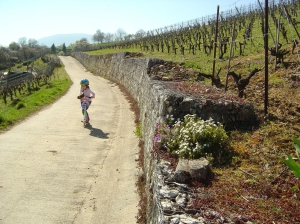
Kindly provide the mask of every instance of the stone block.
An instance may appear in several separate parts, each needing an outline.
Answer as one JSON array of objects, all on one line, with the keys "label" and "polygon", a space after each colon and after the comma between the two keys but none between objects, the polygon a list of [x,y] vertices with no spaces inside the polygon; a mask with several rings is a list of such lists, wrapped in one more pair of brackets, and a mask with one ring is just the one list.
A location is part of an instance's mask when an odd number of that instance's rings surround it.
[{"label": "stone block", "polygon": [[175,171],[174,174],[174,180],[180,183],[186,183],[190,177],[191,178],[199,182],[205,182],[209,177],[212,171],[211,172],[211,167],[209,161],[204,158],[193,160],[184,159],[180,158]]},{"label": "stone block", "polygon": [[189,171],[191,178],[199,182],[204,182],[208,179],[210,172],[211,174],[211,169],[210,164],[208,160],[204,158],[199,158],[201,159],[191,160],[189,162]]},{"label": "stone block", "polygon": [[180,183],[186,183],[190,176],[189,171],[189,169],[188,160],[184,159],[179,159],[174,175],[174,180]]}]

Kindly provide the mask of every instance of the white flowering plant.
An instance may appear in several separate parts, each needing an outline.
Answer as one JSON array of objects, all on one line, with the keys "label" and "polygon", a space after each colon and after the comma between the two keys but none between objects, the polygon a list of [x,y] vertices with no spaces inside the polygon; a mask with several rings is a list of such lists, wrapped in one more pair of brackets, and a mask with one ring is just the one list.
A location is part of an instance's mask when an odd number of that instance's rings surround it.
[{"label": "white flowering plant", "polygon": [[207,157],[209,156],[215,159],[220,159],[221,154],[229,148],[229,139],[221,123],[215,123],[211,118],[208,120],[203,120],[193,115],[188,114],[184,117],[183,121],[178,120],[171,125],[169,120],[159,123],[156,128],[156,134],[154,139],[154,143],[158,145],[161,150],[167,150],[167,151],[177,155],[182,158],[191,159],[196,159],[202,157]]}]

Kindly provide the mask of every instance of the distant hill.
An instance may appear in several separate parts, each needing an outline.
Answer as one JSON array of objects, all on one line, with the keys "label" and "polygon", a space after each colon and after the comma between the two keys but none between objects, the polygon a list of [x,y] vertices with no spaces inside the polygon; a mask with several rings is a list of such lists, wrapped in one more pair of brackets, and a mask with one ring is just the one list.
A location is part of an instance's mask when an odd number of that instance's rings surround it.
[{"label": "distant hill", "polygon": [[61,46],[64,42],[66,46],[66,47],[75,42],[83,38],[85,38],[87,39],[89,43],[93,43],[92,38],[93,35],[89,34],[80,33],[77,33],[73,34],[58,34],[51,36],[45,37],[37,40],[40,45],[47,45],[45,46],[51,47],[53,43],[57,48],[57,46]]}]

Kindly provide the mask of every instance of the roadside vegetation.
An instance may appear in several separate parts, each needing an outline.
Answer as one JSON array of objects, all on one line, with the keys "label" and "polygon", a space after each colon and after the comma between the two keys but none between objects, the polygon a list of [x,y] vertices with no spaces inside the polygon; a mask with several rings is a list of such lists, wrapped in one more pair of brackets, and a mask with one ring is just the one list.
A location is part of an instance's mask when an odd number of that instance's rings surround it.
[{"label": "roadside vegetation", "polygon": [[63,66],[61,67],[55,68],[54,72],[50,79],[46,82],[40,82],[40,85],[33,88],[29,91],[26,89],[20,93],[16,90],[16,95],[7,98],[7,102],[6,105],[2,99],[0,101],[0,131],[3,131],[37,111],[52,103],[64,94],[69,88],[72,83]]}]

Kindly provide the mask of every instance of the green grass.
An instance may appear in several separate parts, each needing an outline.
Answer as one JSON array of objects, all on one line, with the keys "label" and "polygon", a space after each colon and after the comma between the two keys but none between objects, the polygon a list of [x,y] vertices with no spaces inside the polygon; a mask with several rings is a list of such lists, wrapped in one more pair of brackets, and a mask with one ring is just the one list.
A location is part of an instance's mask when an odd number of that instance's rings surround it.
[{"label": "green grass", "polygon": [[115,49],[105,49],[101,50],[97,50],[88,52],[89,54],[94,55],[102,55],[109,54],[117,52],[120,52],[115,50]]},{"label": "green grass", "polygon": [[61,67],[56,70],[49,83],[40,86],[39,90],[32,90],[30,94],[27,91],[22,93],[21,96],[17,91],[17,96],[13,96],[13,100],[10,99],[10,97],[7,97],[7,104],[4,103],[3,99],[0,100],[0,130],[3,130],[20,121],[47,105],[51,104],[67,91],[72,83],[72,82],[67,74],[64,69],[64,67]]},{"label": "green grass", "polygon": [[139,138],[143,137],[142,136],[142,124],[140,121],[136,126],[136,130],[134,132],[135,135]]}]

